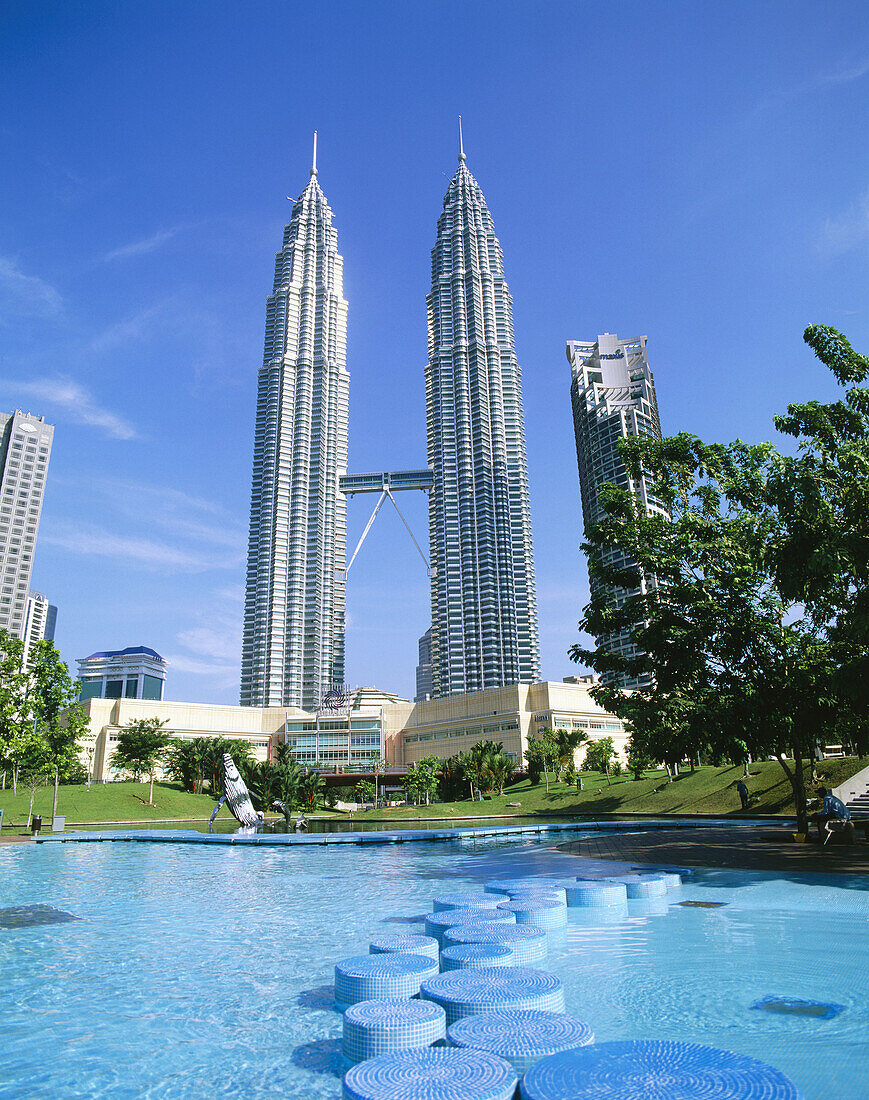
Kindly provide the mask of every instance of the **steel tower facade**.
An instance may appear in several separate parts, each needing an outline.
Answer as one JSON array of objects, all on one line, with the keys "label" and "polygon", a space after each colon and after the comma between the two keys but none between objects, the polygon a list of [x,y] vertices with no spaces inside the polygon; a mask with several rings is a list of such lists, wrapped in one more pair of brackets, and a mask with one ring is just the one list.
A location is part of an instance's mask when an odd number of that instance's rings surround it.
[{"label": "steel tower facade", "polygon": [[460,144],[459,167],[447,190],[432,255],[432,288],[427,300],[429,360],[426,375],[428,464],[435,473],[430,504],[433,693],[437,697],[540,679],[539,643],[520,368],[515,354],[511,297],[504,277],[502,253],[484,197],[468,167]]},{"label": "steel tower facade", "polygon": [[273,292],[268,299],[264,357],[259,374],[241,675],[241,705],[317,708],[330,687],[344,681],[346,499],[339,489],[339,477],[347,472],[349,379],[346,366],[347,304],[343,296],[343,268],[330,208],[316,178],[316,136],[310,183],[295,202],[276,260]]}]

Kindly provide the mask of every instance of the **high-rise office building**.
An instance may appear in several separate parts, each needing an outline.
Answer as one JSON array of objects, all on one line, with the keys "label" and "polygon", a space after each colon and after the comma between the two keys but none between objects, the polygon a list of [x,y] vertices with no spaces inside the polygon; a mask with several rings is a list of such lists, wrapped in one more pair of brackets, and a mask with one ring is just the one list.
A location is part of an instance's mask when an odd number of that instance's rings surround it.
[{"label": "high-rise office building", "polygon": [[168,662],[153,649],[142,646],[134,646],[118,651],[101,651],[77,660],[78,676],[80,683],[80,699],[85,700],[94,698],[162,700]]},{"label": "high-rise office building", "polygon": [[514,347],[512,301],[504,276],[502,251],[483,194],[468,167],[460,144],[459,167],[446,192],[432,255],[432,288],[427,300],[429,359],[426,375],[428,463],[435,475],[430,501],[433,695],[437,697],[540,679],[539,644],[520,369]]},{"label": "high-rise office building", "polygon": [[27,598],[26,605],[24,643],[25,662],[29,664],[33,647],[38,642],[42,640],[54,641],[57,615],[57,607],[49,603],[48,598],[44,594],[30,590]]},{"label": "high-rise office building", "polygon": [[349,377],[346,367],[347,304],[343,297],[343,259],[338,253],[332,213],[318,182],[315,137],[314,161],[307,187],[294,203],[276,260],[273,293],[268,297],[264,358],[259,374],[241,677],[242,705],[316,708],[331,685],[344,682],[346,501],[339,489],[339,476],[347,472]]},{"label": "high-rise office building", "polygon": [[27,603],[35,549],[54,428],[44,422],[43,418],[19,411],[0,415],[0,627],[23,641],[26,629]]},{"label": "high-rise office building", "polygon": [[[664,512],[663,506],[651,493],[646,478],[631,479],[618,452],[618,441],[629,436],[647,436],[660,440],[661,429],[652,373],[649,366],[646,348],[647,336],[620,341],[616,335],[606,333],[592,343],[568,342],[566,351],[572,369],[571,393],[584,526],[588,526],[603,516],[598,503],[598,494],[603,484],[612,483],[632,492],[647,510]],[[636,656],[640,652],[625,631],[597,639],[599,649],[628,657]],[[649,676],[632,677],[625,674],[604,673],[601,678],[603,683],[632,688],[647,686]],[[630,558],[616,551],[609,551],[607,562],[621,567],[633,564]],[[597,581],[590,579],[592,595],[598,595]],[[643,577],[642,585],[653,584],[655,579]]]},{"label": "high-rise office building", "polygon": [[418,663],[416,669],[416,691],[414,702],[424,701],[430,699],[433,693],[432,674],[432,632],[430,627],[418,640]]}]

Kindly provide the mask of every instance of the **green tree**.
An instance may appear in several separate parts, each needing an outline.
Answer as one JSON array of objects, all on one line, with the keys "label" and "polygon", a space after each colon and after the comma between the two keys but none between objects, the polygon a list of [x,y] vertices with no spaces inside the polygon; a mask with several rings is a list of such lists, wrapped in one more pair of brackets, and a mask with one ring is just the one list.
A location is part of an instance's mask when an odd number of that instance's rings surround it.
[{"label": "green tree", "polygon": [[435,755],[430,755],[420,759],[408,770],[407,779],[408,794],[418,805],[425,797],[425,804],[429,805],[432,798],[437,794],[440,777],[440,772],[444,763],[443,759]]},{"label": "green tree", "polygon": [[162,730],[167,720],[151,718],[131,721],[127,726],[119,730],[117,743],[111,759],[111,765],[116,768],[131,771],[136,781],[143,775],[147,775],[149,779],[149,792],[148,805],[153,805],[153,787],[155,771],[170,745],[172,738]]},{"label": "green tree", "polygon": [[78,686],[71,679],[68,666],[61,661],[59,652],[49,639],[38,641],[32,648],[27,675],[29,679],[28,693],[31,699],[36,733],[45,743],[47,756],[54,770],[54,786],[52,819],[57,815],[58,787],[61,778],[66,778],[78,765],[79,741],[90,725],[86,710],[78,701]]},{"label": "green tree", "polygon": [[473,768],[470,753],[462,752],[442,761],[441,766],[439,791],[443,801],[457,801],[465,798],[470,794],[473,798]]},{"label": "green tree", "polygon": [[562,772],[569,768],[574,766],[575,756],[575,750],[587,740],[587,734],[583,731],[558,728],[553,731],[552,739],[556,752],[556,779],[561,780]]},{"label": "green tree", "polygon": [[316,810],[322,801],[323,783],[322,777],[315,771],[308,771],[299,778],[297,789],[297,797],[302,807],[310,811]]},{"label": "green tree", "polygon": [[[586,533],[592,573],[611,590],[621,590],[618,601],[602,593],[588,605],[581,627],[597,638],[625,629],[645,655],[631,659],[575,646],[571,654],[600,670],[651,674],[651,687],[631,694],[601,686],[593,692],[601,703],[632,722],[639,747],[665,762],[703,751],[714,757],[776,756],[791,785],[800,831],[807,829],[804,764],[817,740],[833,738],[838,723],[866,731],[867,593],[869,392],[852,383],[866,380],[869,361],[855,354],[840,333],[812,326],[805,337],[848,389],[844,399],[836,404],[792,406],[777,426],[801,440],[797,457],[782,456],[771,443],[711,445],[685,433],[659,442],[634,438],[619,445],[631,477],[645,472],[666,512],[649,513],[632,495],[611,485],[599,497],[605,516]],[[613,567],[612,549],[633,560],[633,567]]]},{"label": "green tree", "polygon": [[362,804],[373,800],[375,796],[375,789],[373,783],[367,780],[360,780],[356,785],[355,790],[355,794],[358,801]]},{"label": "green tree", "polygon": [[[815,626],[822,629],[831,644],[836,665],[835,688],[851,700],[852,712],[864,717],[869,711],[869,387],[869,356],[856,353],[845,336],[832,327],[811,325],[804,331],[804,340],[835,377],[843,391],[839,400],[829,403],[811,402],[789,405],[787,413],[774,418],[777,430],[798,440],[797,456],[777,456],[765,486],[766,503],[774,509],[778,523],[768,558],[781,595],[805,608]],[[856,739],[863,750],[868,744],[866,721],[861,722]]]},{"label": "green tree", "polygon": [[375,809],[378,804],[378,776],[385,772],[387,762],[379,753],[372,753],[369,759],[369,767],[372,773],[374,789],[374,797]]},{"label": "green tree", "polygon": [[540,776],[545,776],[547,795],[549,791],[549,770],[558,767],[559,749],[553,729],[544,729],[538,738],[529,733],[527,745],[524,755],[528,768],[530,781],[534,784],[540,783]]},{"label": "green tree", "polygon": [[4,630],[0,630],[0,758],[11,770],[14,790],[16,794],[20,755],[33,736],[33,715],[32,698],[28,692],[29,680],[23,668],[24,654],[24,642]]},{"label": "green tree", "polygon": [[653,766],[654,762],[652,758],[643,748],[640,744],[635,744],[633,740],[627,742],[627,760],[628,766],[633,774],[635,780],[639,780],[643,778],[644,772],[648,770]]},{"label": "green tree", "polygon": [[27,740],[18,750],[16,764],[21,781],[31,794],[26,828],[30,828],[36,792],[50,783],[53,775],[54,765],[48,746],[44,739],[34,736]]},{"label": "green tree", "polygon": [[613,738],[609,736],[588,742],[583,767],[588,770],[604,773],[608,776],[615,754]]},{"label": "green tree", "polygon": [[273,809],[274,803],[282,797],[284,782],[283,767],[276,762],[265,761],[256,763],[252,766],[250,774],[250,793],[260,809],[264,813]]}]

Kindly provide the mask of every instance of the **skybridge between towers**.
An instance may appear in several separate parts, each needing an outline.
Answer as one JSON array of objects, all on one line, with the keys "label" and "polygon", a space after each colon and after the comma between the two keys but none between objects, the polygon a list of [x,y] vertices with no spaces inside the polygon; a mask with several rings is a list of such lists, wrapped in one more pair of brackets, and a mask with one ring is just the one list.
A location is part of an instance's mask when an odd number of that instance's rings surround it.
[{"label": "skybridge between towers", "polygon": [[434,473],[430,468],[406,471],[391,471],[344,475],[339,477],[339,490],[347,496],[365,493],[379,493],[378,500],[345,570],[349,571],[385,500],[389,497],[417,550],[425,566],[427,575],[431,576],[430,565],[393,496],[393,492],[416,490],[427,492],[433,487]]}]

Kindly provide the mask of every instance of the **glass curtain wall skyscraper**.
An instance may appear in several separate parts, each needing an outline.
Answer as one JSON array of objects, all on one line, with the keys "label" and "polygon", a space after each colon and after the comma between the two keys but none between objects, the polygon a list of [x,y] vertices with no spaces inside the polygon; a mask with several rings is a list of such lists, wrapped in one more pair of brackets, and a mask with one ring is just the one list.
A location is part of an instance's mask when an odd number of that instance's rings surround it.
[{"label": "glass curtain wall skyscraper", "polygon": [[295,202],[276,260],[273,293],[268,297],[264,358],[259,374],[241,676],[241,705],[317,708],[331,685],[344,682],[346,501],[339,489],[339,476],[347,472],[349,377],[346,366],[347,304],[343,296],[343,261],[338,251],[331,210],[317,180],[316,136],[309,184]]},{"label": "glass curtain wall skyscraper", "polygon": [[[645,335],[633,340],[619,340],[615,334],[602,334],[594,343],[568,342],[566,351],[571,367],[571,393],[584,526],[588,526],[604,516],[598,504],[598,494],[604,484],[611,483],[633,493],[647,510],[665,513],[663,506],[651,493],[645,476],[636,481],[630,478],[617,448],[618,441],[629,436],[647,436],[661,440],[661,430],[653,378],[648,361]],[[627,633],[623,631],[597,640],[598,649],[632,658],[640,652]],[[631,677],[624,674],[603,673],[601,682],[632,688],[648,686],[649,676]],[[632,565],[631,559],[617,551],[608,551],[607,563],[625,567]],[[590,578],[592,596],[598,596],[600,589],[594,579]],[[643,577],[643,586],[654,584],[654,578]],[[612,599],[620,598],[616,591]]]},{"label": "glass curtain wall skyscraper", "polygon": [[502,252],[484,196],[468,168],[460,146],[459,167],[446,192],[432,255],[432,286],[427,301],[429,358],[426,377],[428,463],[435,473],[430,503],[433,693],[435,697],[540,679],[539,643],[520,369],[514,347],[512,301],[504,276]]}]

